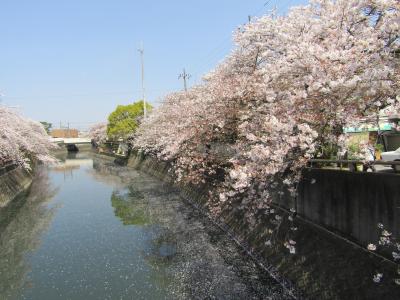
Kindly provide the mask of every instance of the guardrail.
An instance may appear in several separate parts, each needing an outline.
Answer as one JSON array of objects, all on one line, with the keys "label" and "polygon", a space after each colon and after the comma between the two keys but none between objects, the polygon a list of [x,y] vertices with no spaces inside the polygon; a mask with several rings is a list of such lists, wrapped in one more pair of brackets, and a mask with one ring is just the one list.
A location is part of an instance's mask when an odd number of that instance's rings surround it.
[{"label": "guardrail", "polygon": [[390,166],[394,167],[395,171],[400,171],[400,161],[386,161],[378,160],[372,161],[350,160],[339,160],[319,159],[312,159],[308,162],[310,167],[315,167],[316,164],[337,164],[337,166],[341,169],[342,169],[347,165],[348,168],[352,171],[358,171],[356,166],[362,166],[363,170],[367,170],[369,167],[372,171],[376,171],[374,167],[375,166],[377,165]]}]

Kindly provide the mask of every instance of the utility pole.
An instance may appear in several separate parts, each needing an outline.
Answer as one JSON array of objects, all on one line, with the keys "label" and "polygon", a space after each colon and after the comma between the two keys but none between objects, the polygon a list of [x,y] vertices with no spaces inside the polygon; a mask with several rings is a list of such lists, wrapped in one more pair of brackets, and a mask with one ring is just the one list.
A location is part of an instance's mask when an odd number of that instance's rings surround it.
[{"label": "utility pole", "polygon": [[191,75],[186,73],[185,68],[183,69],[183,73],[179,75],[178,79],[181,79],[182,78],[184,82],[184,90],[187,91],[187,81],[191,76]]},{"label": "utility pole", "polygon": [[141,77],[142,85],[142,93],[144,114],[144,118],[148,117],[147,116],[146,102],[145,95],[144,78],[144,50],[143,43],[142,41],[140,49],[137,50],[140,52],[141,58]]}]

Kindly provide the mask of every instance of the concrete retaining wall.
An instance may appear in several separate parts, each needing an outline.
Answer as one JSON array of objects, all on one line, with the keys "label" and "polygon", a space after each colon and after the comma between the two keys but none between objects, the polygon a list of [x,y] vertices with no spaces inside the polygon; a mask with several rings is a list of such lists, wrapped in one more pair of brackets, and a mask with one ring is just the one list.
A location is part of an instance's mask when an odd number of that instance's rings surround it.
[{"label": "concrete retaining wall", "polygon": [[[362,245],[366,245],[379,239],[378,223],[382,223],[386,229],[396,237],[400,237],[400,175],[388,173],[346,172],[334,170],[312,169],[305,171],[303,175],[304,179],[299,190],[300,194],[297,204],[297,211],[307,219],[328,229],[338,233]],[[315,183],[311,184],[313,178]]]},{"label": "concrete retaining wall", "polygon": [[[265,215],[257,216],[255,228],[246,223],[244,215],[247,211],[234,208],[226,208],[219,219],[213,220],[248,251],[248,252],[287,288],[292,290],[294,296],[315,299],[400,299],[400,288],[393,280],[399,276],[397,272],[398,264],[381,256],[369,252],[364,248],[346,238],[350,236],[367,240],[376,236],[362,233],[363,227],[370,223],[371,230],[376,227],[376,221],[387,214],[387,209],[390,205],[392,212],[398,200],[397,194],[389,189],[385,180],[376,186],[374,180],[366,182],[371,186],[366,189],[361,178],[356,179],[356,183],[347,183],[352,190],[342,190],[341,186],[352,176],[348,174],[327,173],[323,170],[313,170],[305,174],[305,180],[316,178],[317,182],[311,186],[305,181],[301,187],[301,195],[296,204],[293,200],[281,199],[276,207],[277,212],[286,221],[289,215],[283,206],[297,205],[301,217],[296,218],[294,224],[296,231],[290,231],[289,227],[294,225],[287,221],[282,222],[278,231],[271,236],[266,233],[268,228],[273,228],[274,216]],[[169,170],[169,164],[139,153],[133,153],[127,165],[140,170],[173,184],[174,180]],[[182,197],[204,212],[208,213],[205,203],[207,199],[208,190],[207,186],[199,187],[184,186],[179,185]],[[288,238],[288,234],[296,243],[296,254],[292,256],[283,244]],[[376,203],[381,194],[373,191],[379,191],[383,188],[388,193],[394,193],[386,200]],[[378,285],[371,280],[377,272],[384,273],[384,279]],[[398,224],[398,217],[394,218],[389,215],[386,220],[397,220],[389,224]],[[348,205],[352,201],[359,201],[357,205]],[[364,219],[361,215],[376,217]],[[266,244],[266,240],[272,240],[272,245]],[[361,189],[357,193],[354,189]],[[391,204],[384,204],[388,200]],[[340,234],[343,230],[347,234]],[[366,200],[371,194],[372,198]],[[344,197],[345,192],[349,195]]]},{"label": "concrete retaining wall", "polygon": [[8,204],[22,192],[26,190],[30,185],[32,181],[32,177],[30,173],[29,173],[24,169],[21,166],[14,165],[0,168],[0,209],[7,206]]}]

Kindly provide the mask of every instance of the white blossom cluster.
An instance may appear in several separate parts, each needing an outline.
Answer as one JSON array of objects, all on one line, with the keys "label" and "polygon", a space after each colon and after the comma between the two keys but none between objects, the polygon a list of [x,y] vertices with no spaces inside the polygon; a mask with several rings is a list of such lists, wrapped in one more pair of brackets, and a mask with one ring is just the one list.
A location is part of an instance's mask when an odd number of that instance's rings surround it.
[{"label": "white blossom cluster", "polygon": [[0,166],[10,163],[15,163],[19,164],[25,168],[30,169],[33,161],[48,162],[53,162],[54,160],[49,151],[57,147],[51,143],[50,138],[47,134],[43,126],[39,123],[25,118],[15,111],[4,106],[0,105]]},{"label": "white blossom cluster", "polygon": [[[378,242],[378,246],[382,249],[386,249],[391,250],[392,257],[393,261],[397,263],[400,259],[400,242],[396,237],[392,236],[391,232],[387,231],[382,223],[378,223],[378,228],[380,231],[380,237]],[[377,272],[373,277],[373,281],[376,283],[380,283],[383,277],[383,273]],[[377,245],[371,243],[366,247],[369,251],[373,252],[377,251]],[[400,285],[400,278],[395,278],[394,277],[394,282],[398,285]],[[400,274],[400,265],[398,265],[397,273],[396,277]]]},{"label": "white blossom cluster", "polygon": [[[271,199],[270,189],[277,186],[277,181],[283,181],[294,196],[301,170],[319,146],[328,141],[334,141],[340,144],[343,126],[360,118],[375,114],[387,106],[397,107],[400,82],[399,66],[400,2],[395,0],[312,0],[309,5],[294,8],[284,17],[272,15],[263,16],[238,29],[234,36],[236,47],[225,60],[204,78],[204,82],[186,92],[179,92],[168,95],[162,106],[156,109],[137,131],[133,146],[147,153],[152,153],[163,159],[171,161],[178,179],[193,183],[210,182],[217,186],[217,193],[210,198],[210,207],[217,215],[223,205],[233,205],[248,210],[249,222],[253,224],[258,212],[267,209]],[[223,143],[227,151],[224,155],[214,150]],[[288,243],[293,253],[295,243]]]},{"label": "white blossom cluster", "polygon": [[98,145],[102,144],[102,143],[106,142],[107,138],[107,123],[99,123],[94,125],[89,129],[88,136]]}]

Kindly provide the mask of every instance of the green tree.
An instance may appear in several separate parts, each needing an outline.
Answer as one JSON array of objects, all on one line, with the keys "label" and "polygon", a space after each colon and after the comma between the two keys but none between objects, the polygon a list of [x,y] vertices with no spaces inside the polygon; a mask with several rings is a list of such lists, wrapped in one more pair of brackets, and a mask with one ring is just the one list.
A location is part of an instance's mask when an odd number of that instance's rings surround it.
[{"label": "green tree", "polygon": [[121,219],[124,225],[132,225],[143,226],[150,223],[150,217],[148,209],[148,202],[144,196],[141,192],[137,191],[131,186],[128,193],[123,193],[116,191],[113,192],[111,196],[111,203],[114,210],[115,216]]},{"label": "green tree", "polygon": [[[109,115],[108,119],[107,134],[109,138],[114,139],[120,139],[118,138],[126,139],[129,135],[133,133],[139,125],[143,117],[144,111],[144,104],[142,100],[128,105],[118,105],[116,109]],[[150,111],[153,107],[147,103],[146,104],[147,111]]]},{"label": "green tree", "polygon": [[47,133],[47,134],[51,134],[50,133],[52,127],[52,123],[48,123],[48,122],[43,121],[41,122],[40,122],[43,126],[45,130]]}]

